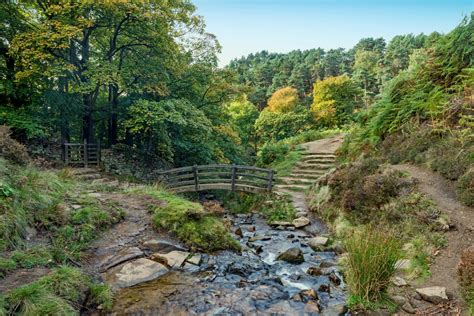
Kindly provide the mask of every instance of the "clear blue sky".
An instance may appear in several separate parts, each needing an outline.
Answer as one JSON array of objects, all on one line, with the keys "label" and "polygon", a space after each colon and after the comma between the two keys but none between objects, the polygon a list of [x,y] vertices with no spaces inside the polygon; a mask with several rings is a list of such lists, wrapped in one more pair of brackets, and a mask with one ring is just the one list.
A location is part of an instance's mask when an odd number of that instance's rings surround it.
[{"label": "clear blue sky", "polygon": [[296,49],[307,49],[321,47],[325,49],[342,47],[350,48],[362,37],[384,37],[387,41],[397,34],[422,33],[428,34],[434,31],[445,33],[454,28],[464,16],[470,14],[474,9],[474,0],[330,0],[194,0],[198,14],[204,16],[207,26],[207,31],[216,35],[223,48],[220,58],[220,66],[226,65],[231,59],[240,57],[250,53],[265,50],[272,52],[286,52]]}]

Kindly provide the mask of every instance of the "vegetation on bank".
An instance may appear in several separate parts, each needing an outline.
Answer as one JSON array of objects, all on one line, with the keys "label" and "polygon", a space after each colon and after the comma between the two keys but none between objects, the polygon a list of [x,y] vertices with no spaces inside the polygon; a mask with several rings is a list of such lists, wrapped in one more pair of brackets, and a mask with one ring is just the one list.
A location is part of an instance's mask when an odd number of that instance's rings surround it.
[{"label": "vegetation on bank", "polygon": [[91,278],[76,268],[65,266],[60,266],[53,270],[50,274],[39,279],[33,282],[10,291],[3,297],[0,296],[0,315],[22,315],[26,316],[33,315],[79,315],[78,307],[83,305],[87,297],[87,302],[88,306],[100,306],[106,310],[112,307],[113,300],[111,291],[107,286],[94,283]]},{"label": "vegetation on bank", "polygon": [[219,250],[240,250],[240,246],[237,241],[230,236],[228,229],[218,217],[219,214],[212,214],[205,210],[201,204],[189,201],[183,198],[168,192],[162,188],[155,186],[148,186],[143,189],[131,190],[129,194],[145,194],[157,199],[158,205],[154,206],[152,211],[154,212],[153,218],[154,224],[157,229],[163,229],[173,234],[184,243],[201,251],[211,252]]}]

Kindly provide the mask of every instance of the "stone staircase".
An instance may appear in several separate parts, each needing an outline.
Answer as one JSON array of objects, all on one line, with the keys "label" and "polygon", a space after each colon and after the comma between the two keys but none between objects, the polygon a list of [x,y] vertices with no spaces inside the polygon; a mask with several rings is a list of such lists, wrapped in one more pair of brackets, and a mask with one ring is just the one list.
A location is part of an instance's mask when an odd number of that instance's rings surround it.
[{"label": "stone staircase", "polygon": [[74,176],[79,179],[83,181],[89,182],[93,185],[100,185],[117,188],[121,185],[118,180],[111,177],[105,176],[100,173],[98,169],[94,168],[74,168],[73,171]]},{"label": "stone staircase", "polygon": [[288,176],[277,177],[276,180],[275,191],[283,193],[289,193],[292,191],[302,192],[307,190],[313,183],[323,175],[329,172],[335,165],[335,156],[333,153],[317,152],[313,152],[306,148],[303,148],[301,154],[302,158],[301,158]]}]

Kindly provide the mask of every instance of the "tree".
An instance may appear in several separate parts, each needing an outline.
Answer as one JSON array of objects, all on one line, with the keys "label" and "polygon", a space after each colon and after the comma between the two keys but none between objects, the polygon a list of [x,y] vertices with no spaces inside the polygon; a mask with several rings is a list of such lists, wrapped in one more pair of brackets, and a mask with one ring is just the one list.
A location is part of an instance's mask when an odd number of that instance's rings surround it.
[{"label": "tree", "polygon": [[245,95],[241,100],[237,100],[228,104],[226,108],[231,122],[236,128],[242,141],[244,144],[255,143],[255,133],[254,126],[255,122],[259,115],[259,113],[255,105],[248,101]]},{"label": "tree", "polygon": [[329,77],[323,80],[317,81],[314,86],[313,95],[313,103],[311,107],[311,111],[313,114],[316,121],[324,125],[329,126],[341,125],[349,121],[355,109],[359,107],[360,103],[360,90],[354,82],[346,75],[334,77]]},{"label": "tree", "polygon": [[378,53],[373,51],[357,50],[355,57],[354,72],[353,76],[356,81],[360,83],[364,90],[364,102],[367,107],[372,98],[378,93],[380,84],[380,74],[379,59],[380,57]]},{"label": "tree", "polygon": [[294,88],[290,87],[286,87],[275,91],[268,101],[268,111],[279,113],[285,113],[289,112],[294,111],[299,102],[298,91]]}]

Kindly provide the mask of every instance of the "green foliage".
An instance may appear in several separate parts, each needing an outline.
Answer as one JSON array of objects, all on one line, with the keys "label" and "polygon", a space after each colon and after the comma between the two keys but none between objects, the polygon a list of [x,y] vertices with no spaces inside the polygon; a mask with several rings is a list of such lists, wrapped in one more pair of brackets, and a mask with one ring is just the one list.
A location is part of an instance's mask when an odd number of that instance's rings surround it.
[{"label": "green foliage", "polygon": [[187,244],[209,252],[228,249],[235,250],[239,250],[240,246],[230,235],[224,224],[216,216],[205,211],[201,205],[184,199],[168,192],[158,187],[147,187],[141,190],[131,191],[130,194],[146,194],[166,203],[155,208],[153,218],[154,224],[157,229],[165,229],[173,233],[182,241]]},{"label": "green foliage", "polygon": [[[0,257],[0,278],[10,271],[15,270],[17,267],[17,265],[15,261],[11,259],[8,259]],[[1,316],[1,312],[0,314]],[[1,303],[0,305],[1,306]],[[1,308],[0,309],[1,311]]]},{"label": "green foliage", "polygon": [[255,142],[254,127],[255,122],[258,117],[259,113],[256,107],[250,102],[246,98],[243,100],[239,100],[229,103],[226,107],[227,112],[230,118],[231,123],[237,128],[240,137],[243,143]]},{"label": "green foliage", "polygon": [[255,123],[255,128],[260,144],[279,141],[289,137],[295,136],[302,132],[310,129],[310,123],[309,112],[305,110],[295,112],[281,113],[272,112],[264,109]]},{"label": "green foliage", "polygon": [[53,262],[53,258],[51,254],[49,249],[40,247],[36,247],[38,248],[34,248],[26,250],[17,250],[11,253],[11,258],[16,263],[18,267],[30,269],[36,266],[45,266],[49,265]]},{"label": "green foliage", "polygon": [[457,183],[456,189],[457,195],[461,202],[466,205],[472,207],[474,206],[474,169],[470,168],[465,174],[460,177]]},{"label": "green foliage", "polygon": [[111,289],[108,285],[104,284],[100,284],[94,283],[95,284],[91,284],[90,289],[91,302],[95,305],[100,306],[106,311],[112,309],[114,300],[113,293]]},{"label": "green foliage", "polygon": [[400,259],[401,253],[400,244],[390,231],[385,231],[379,228],[367,227],[358,231],[351,237],[346,240],[345,246],[348,253],[348,259],[345,268],[346,281],[348,285],[352,297],[351,301],[353,305],[358,304],[362,304],[364,308],[371,307],[370,302],[377,302],[384,298],[384,295],[396,270],[396,261]]},{"label": "green foliage", "polygon": [[317,81],[314,85],[313,94],[313,102],[311,109],[316,121],[326,126],[339,126],[350,121],[351,121],[353,112],[360,106],[360,93],[359,89],[351,79],[346,75],[335,77],[329,77],[321,81]]},{"label": "green foliage", "polygon": [[94,299],[101,297],[103,298],[96,301],[94,303],[106,304],[111,298],[107,295],[103,296],[105,292],[110,291],[93,283],[91,279],[81,271],[77,269],[65,266],[54,269],[52,273],[31,283],[15,289],[9,292],[5,297],[3,306],[0,304],[9,314],[25,315],[76,315],[80,312],[77,309],[83,301],[87,291],[91,291],[92,295]]}]

